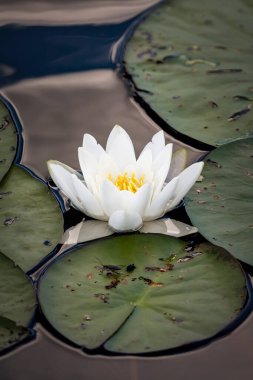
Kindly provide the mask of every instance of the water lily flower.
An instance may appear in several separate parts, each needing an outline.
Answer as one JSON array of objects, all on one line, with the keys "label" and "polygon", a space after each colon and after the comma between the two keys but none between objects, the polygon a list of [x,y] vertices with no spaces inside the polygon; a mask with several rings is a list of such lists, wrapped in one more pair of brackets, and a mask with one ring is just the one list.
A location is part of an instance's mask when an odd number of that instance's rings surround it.
[{"label": "water lily flower", "polygon": [[152,141],[147,144],[137,159],[132,141],[126,131],[117,124],[112,130],[108,138],[105,151],[91,134],[84,134],[83,146],[78,149],[78,154],[82,175],[68,166],[54,160],[48,161],[48,168],[51,176],[56,185],[71,201],[74,207],[92,218],[108,222],[110,228],[115,232],[138,231],[146,221],[152,221],[159,218],[177,206],[199,177],[203,167],[203,162],[195,163],[185,169],[166,184],[165,181],[169,173],[172,155],[172,144],[165,145],[164,133],[160,131],[153,136]]}]

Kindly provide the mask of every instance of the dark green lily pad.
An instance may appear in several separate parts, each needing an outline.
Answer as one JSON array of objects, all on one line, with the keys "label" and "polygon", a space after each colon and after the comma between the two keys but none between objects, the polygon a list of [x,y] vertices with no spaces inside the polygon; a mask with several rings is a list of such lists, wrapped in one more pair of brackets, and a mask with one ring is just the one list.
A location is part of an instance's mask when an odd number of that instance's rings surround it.
[{"label": "dark green lily pad", "polygon": [[16,153],[17,145],[17,132],[11,116],[9,112],[4,104],[0,98],[0,182],[9,169],[14,159]]},{"label": "dark green lily pad", "polygon": [[182,134],[208,144],[217,146],[232,140],[244,137],[248,137],[253,134],[253,113],[251,107],[253,99],[253,58],[252,51],[253,29],[253,2],[238,0],[233,0],[228,3],[217,0],[209,1],[189,0],[167,0],[140,24],[127,45],[124,59],[126,63],[126,70],[132,77],[138,94],[151,108],[157,114],[174,129]]},{"label": "dark green lily pad", "polygon": [[1,253],[0,254],[0,351],[9,347],[22,340],[30,334],[28,328],[35,311],[36,301],[35,291],[30,281],[19,267],[15,266],[13,262]]},{"label": "dark green lily pad", "polygon": [[203,172],[203,180],[195,185],[189,193],[186,199],[186,210],[192,222],[199,230],[204,237],[211,242],[224,248],[237,258],[253,266],[253,254],[252,250],[253,244],[253,138],[233,142],[225,145],[213,151],[206,157]]},{"label": "dark green lily pad", "polygon": [[88,349],[95,349],[103,345],[107,350],[122,353],[144,353],[169,349],[210,337],[216,334],[237,317],[244,305],[246,297],[245,278],[240,266],[236,260],[225,251],[208,243],[198,245],[189,253],[185,250],[186,243],[175,238],[157,234],[135,234],[116,237],[92,243],[73,252],[70,252],[54,262],[40,279],[38,296],[43,313],[56,330],[71,341]]},{"label": "dark green lily pad", "polygon": [[25,271],[28,271],[36,265],[51,252],[59,241],[63,232],[63,217],[58,202],[45,184],[20,167],[14,165],[7,175],[2,181],[0,185],[0,222],[1,250]]},{"label": "dark green lily pad", "polygon": [[14,322],[8,319],[0,317],[0,353],[4,350],[8,349],[27,338],[30,334],[28,329],[21,326],[17,326]]}]

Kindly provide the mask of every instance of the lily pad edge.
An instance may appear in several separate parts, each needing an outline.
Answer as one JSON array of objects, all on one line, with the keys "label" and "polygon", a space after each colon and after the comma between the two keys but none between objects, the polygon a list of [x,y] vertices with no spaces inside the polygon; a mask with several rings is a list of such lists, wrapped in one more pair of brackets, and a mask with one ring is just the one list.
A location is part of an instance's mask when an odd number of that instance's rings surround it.
[{"label": "lily pad edge", "polygon": [[[245,279],[246,299],[243,307],[236,318],[230,322],[221,330],[211,337],[185,344],[174,348],[152,352],[144,353],[135,353],[131,354],[127,353],[112,352],[104,348],[105,344],[117,333],[121,326],[98,348],[94,349],[88,349],[72,341],[66,337],[60,332],[49,322],[44,314],[43,309],[38,298],[38,308],[40,312],[42,325],[44,325],[50,333],[62,342],[78,350],[80,350],[85,354],[93,356],[121,357],[158,357],[168,355],[174,355],[189,352],[201,348],[210,344],[216,340],[225,337],[243,323],[252,311],[253,309],[253,285],[251,282],[249,274],[244,270],[240,262],[236,258],[223,248],[223,250],[237,262]],[[58,261],[70,253],[77,251],[91,244],[96,244],[100,240],[107,240],[120,235],[114,235],[112,236],[108,236],[98,239],[77,244],[65,250],[58,256],[57,256],[41,271],[37,280],[37,294],[39,294],[41,280],[48,269]],[[133,233],[128,233],[127,235],[139,234],[138,232]],[[164,236],[161,234],[150,234],[153,235],[159,235]]]}]

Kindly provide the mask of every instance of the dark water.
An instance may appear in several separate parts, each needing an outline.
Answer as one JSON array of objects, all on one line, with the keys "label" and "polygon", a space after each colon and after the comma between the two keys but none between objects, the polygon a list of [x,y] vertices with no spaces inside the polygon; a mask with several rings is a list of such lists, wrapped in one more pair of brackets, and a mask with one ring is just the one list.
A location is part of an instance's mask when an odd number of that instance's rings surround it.
[{"label": "dark water", "polygon": [[[133,138],[138,152],[159,128],[132,99],[117,70],[117,60],[122,48],[122,40],[140,12],[159,1],[136,0],[94,1],[72,2],[64,1],[38,2],[29,0],[25,1],[0,1],[0,66],[0,85],[2,94],[9,99],[15,108],[23,126],[24,146],[22,162],[42,175],[47,176],[46,161],[50,159],[57,159],[73,167],[78,167],[77,148],[81,143],[83,133],[92,133],[104,145],[108,135],[114,124],[121,124]],[[251,379],[253,375],[253,356],[252,352],[253,328],[253,318],[251,315],[242,325],[229,335],[206,346],[188,353],[152,358],[88,356],[62,343],[55,338],[40,325],[36,326],[38,336],[35,340],[0,359],[0,380],[38,380],[42,379],[57,380],[95,380],[105,378],[113,380],[185,379]],[[200,157],[202,153],[188,146],[188,164]],[[174,141],[176,147],[183,145],[167,135],[167,141]]]}]

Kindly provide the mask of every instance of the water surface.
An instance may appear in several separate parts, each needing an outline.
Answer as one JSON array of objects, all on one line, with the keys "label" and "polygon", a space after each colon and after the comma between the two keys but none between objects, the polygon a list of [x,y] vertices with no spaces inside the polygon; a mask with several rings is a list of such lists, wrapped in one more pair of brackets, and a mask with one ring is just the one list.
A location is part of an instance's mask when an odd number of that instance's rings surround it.
[{"label": "water surface", "polygon": [[[128,131],[134,140],[138,153],[159,128],[132,99],[117,70],[117,49],[121,48],[122,39],[129,28],[136,20],[137,14],[156,2],[152,0],[84,1],[80,2],[58,1],[45,2],[39,1],[12,1],[2,0],[0,6],[0,87],[3,94],[13,104],[22,123],[24,139],[24,147],[22,162],[36,171],[42,176],[47,176],[46,161],[50,159],[56,159],[78,169],[77,147],[81,145],[83,133],[93,133],[103,146],[114,124],[120,124]],[[89,356],[62,343],[40,325],[36,325],[37,339],[0,359],[1,380],[42,380],[47,379],[58,380],[95,380],[105,378],[112,380],[166,379],[225,379],[251,379],[253,371],[253,356],[251,346],[253,338],[253,318],[251,315],[241,326],[228,336],[209,345],[188,353],[152,358]],[[188,163],[193,162],[204,153],[188,147]],[[176,149],[182,145],[166,134],[167,141],[174,141]]]}]

